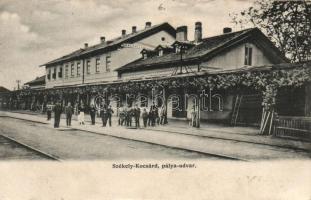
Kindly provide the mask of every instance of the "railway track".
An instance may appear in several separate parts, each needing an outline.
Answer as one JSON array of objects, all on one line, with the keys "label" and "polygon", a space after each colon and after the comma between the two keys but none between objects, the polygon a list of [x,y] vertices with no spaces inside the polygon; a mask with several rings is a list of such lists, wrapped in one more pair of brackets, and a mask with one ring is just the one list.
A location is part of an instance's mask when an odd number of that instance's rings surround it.
[{"label": "railway track", "polygon": [[[39,160],[42,159],[58,161],[62,161],[60,159],[54,156],[42,151],[38,149],[28,145],[8,136],[0,134],[0,146],[6,146],[6,148],[10,148],[12,150],[9,158],[26,159],[24,160],[35,159]],[[5,155],[3,156],[7,156],[9,155]]]}]

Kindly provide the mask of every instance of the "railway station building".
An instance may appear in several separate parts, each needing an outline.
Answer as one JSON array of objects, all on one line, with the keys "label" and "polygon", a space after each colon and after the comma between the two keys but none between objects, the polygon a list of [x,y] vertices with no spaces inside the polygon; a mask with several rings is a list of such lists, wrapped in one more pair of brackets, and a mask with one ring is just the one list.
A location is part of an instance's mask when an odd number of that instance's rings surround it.
[{"label": "railway station building", "polygon": [[149,108],[153,103],[160,107],[164,105],[167,110],[167,118],[188,120],[191,116],[191,109],[195,109],[199,114],[199,120],[203,121],[237,125],[257,126],[265,130],[269,129],[268,121],[273,120],[275,115],[300,116],[307,117],[311,115],[310,96],[310,62],[298,63],[291,63],[259,29],[253,28],[233,32],[231,28],[223,28],[222,34],[210,37],[202,37],[202,22],[195,22],[194,41],[188,41],[188,26],[182,26],[175,28],[168,23],[164,23],[152,26],[150,22],[146,22],[144,29],[140,30],[133,26],[131,32],[127,34],[123,29],[120,36],[110,41],[101,36],[99,44],[92,46],[85,44],[82,48],[71,53],[42,65],[47,70],[44,78],[40,77],[40,81],[29,82],[29,88],[12,94],[11,103],[12,108],[18,102],[25,102],[25,98],[33,104],[45,105],[59,100],[65,105],[68,101],[77,106],[81,104],[88,105],[93,104],[97,105],[104,102],[113,106],[117,111],[119,107],[137,105],[142,108]]}]

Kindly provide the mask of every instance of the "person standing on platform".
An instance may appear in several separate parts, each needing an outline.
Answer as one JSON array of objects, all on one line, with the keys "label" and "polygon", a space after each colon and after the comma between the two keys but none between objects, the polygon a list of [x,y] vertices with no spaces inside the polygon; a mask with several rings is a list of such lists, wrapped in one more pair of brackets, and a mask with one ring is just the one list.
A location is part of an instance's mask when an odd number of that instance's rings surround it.
[{"label": "person standing on platform", "polygon": [[125,114],[124,107],[121,107],[119,114],[119,123],[117,123],[121,126],[123,126],[125,119]]},{"label": "person standing on platform", "polygon": [[112,115],[114,112],[111,106],[110,104],[107,110],[107,118],[110,128],[112,125],[112,121],[111,123],[112,117]]},{"label": "person standing on platform", "polygon": [[148,114],[148,126],[151,126],[152,122],[152,107],[150,107],[149,112],[147,110]]},{"label": "person standing on platform", "polygon": [[47,120],[49,121],[51,118],[52,110],[52,106],[53,105],[49,104],[47,106]]},{"label": "person standing on platform", "polygon": [[155,126],[156,120],[156,116],[157,118],[156,113],[156,107],[153,101],[152,107],[151,105],[149,113],[151,120],[151,126]]},{"label": "person standing on platform", "polygon": [[62,107],[60,103],[58,102],[57,102],[54,108],[54,128],[59,128],[61,114],[62,112]]},{"label": "person standing on platform", "polygon": [[106,127],[107,121],[107,110],[105,105],[102,105],[100,110],[100,114],[102,121],[102,126],[105,127]]},{"label": "person standing on platform", "polygon": [[133,119],[135,119],[135,108],[133,105],[130,109],[130,110],[129,114],[130,112],[129,124],[130,128],[132,125]]},{"label": "person standing on platform", "polygon": [[139,105],[135,105],[134,111],[135,123],[135,127],[138,128],[140,127],[140,116],[141,112],[139,107],[137,106]]},{"label": "person standing on platform", "polygon": [[160,124],[163,125],[165,124],[166,118],[166,108],[163,104],[160,110]]},{"label": "person standing on platform", "polygon": [[79,112],[78,119],[80,126],[81,124],[84,125],[85,124],[84,117],[85,108],[84,107],[82,103],[80,107],[79,108]]},{"label": "person standing on platform", "polygon": [[72,115],[74,111],[73,106],[72,108],[70,101],[66,107],[65,106],[66,120],[66,124],[67,126],[71,126]]},{"label": "person standing on platform", "polygon": [[147,113],[146,108],[144,108],[142,114],[143,122],[145,129],[147,127],[148,115],[148,111]]},{"label": "person standing on platform", "polygon": [[130,126],[131,112],[130,108],[127,106],[125,106],[124,110],[125,120],[125,124],[126,126]]},{"label": "person standing on platform", "polygon": [[131,116],[130,115],[130,111],[126,105],[124,111],[125,117],[125,121],[127,128],[130,124],[130,120]]},{"label": "person standing on platform", "polygon": [[192,127],[196,127],[196,113],[195,106],[193,106],[190,113],[191,115],[191,120],[190,124]]},{"label": "person standing on platform", "polygon": [[158,126],[160,122],[159,111],[159,110],[157,106],[155,106],[154,112],[155,118],[155,122]]},{"label": "person standing on platform", "polygon": [[91,104],[90,109],[91,123],[93,125],[95,125],[96,109],[95,106],[93,105],[95,104]]}]

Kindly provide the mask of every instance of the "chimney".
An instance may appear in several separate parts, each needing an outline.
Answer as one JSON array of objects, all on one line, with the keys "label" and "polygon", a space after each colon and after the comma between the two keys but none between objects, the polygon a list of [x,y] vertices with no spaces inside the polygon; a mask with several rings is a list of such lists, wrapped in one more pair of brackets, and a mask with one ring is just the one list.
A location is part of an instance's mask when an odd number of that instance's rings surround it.
[{"label": "chimney", "polygon": [[151,22],[146,22],[145,24],[145,28],[150,28],[151,26]]},{"label": "chimney", "polygon": [[103,43],[105,43],[105,37],[103,36],[100,37],[100,42]]},{"label": "chimney", "polygon": [[227,33],[231,33],[232,32],[232,28],[228,27],[224,27],[226,28],[223,28],[223,32],[224,34]]},{"label": "chimney", "polygon": [[123,38],[126,34],[126,30],[123,29],[122,32],[122,36]]},{"label": "chimney", "polygon": [[181,27],[177,27],[176,32],[176,40],[179,41],[187,41],[187,31],[188,33],[187,28],[187,26],[179,26]]},{"label": "chimney", "polygon": [[88,43],[84,43],[84,47],[85,49],[88,48]]},{"label": "chimney", "polygon": [[200,22],[196,22],[195,25],[195,32],[194,39],[195,43],[198,43],[202,41],[202,23]]},{"label": "chimney", "polygon": [[123,38],[126,34],[126,30],[123,29],[122,32],[122,36]]},{"label": "chimney", "polygon": [[132,26],[132,33],[136,33],[137,31],[137,27],[136,26]]}]

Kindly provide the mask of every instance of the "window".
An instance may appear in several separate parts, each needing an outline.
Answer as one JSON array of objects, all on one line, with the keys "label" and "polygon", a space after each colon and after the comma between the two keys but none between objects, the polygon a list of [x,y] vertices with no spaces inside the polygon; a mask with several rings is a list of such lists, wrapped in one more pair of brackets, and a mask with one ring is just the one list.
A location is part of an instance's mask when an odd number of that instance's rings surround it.
[{"label": "window", "polygon": [[63,74],[63,68],[61,67],[59,68],[58,77],[61,78],[62,78]]},{"label": "window", "polygon": [[74,63],[71,63],[71,77],[74,77]]},{"label": "window", "polygon": [[56,79],[56,72],[57,68],[55,67],[53,71],[52,78],[55,79]]},{"label": "window", "polygon": [[95,69],[96,73],[99,73],[100,59],[101,58],[96,58],[96,64]]},{"label": "window", "polygon": [[90,60],[87,60],[86,65],[87,74],[90,74]]},{"label": "window", "polygon": [[111,59],[111,55],[109,54],[107,55],[106,56],[106,71],[109,72],[110,71]]},{"label": "window", "polygon": [[48,70],[47,79],[50,80],[51,78],[51,69]]},{"label": "window", "polygon": [[68,78],[68,72],[69,68],[68,70],[68,65],[66,65],[65,68],[65,78]]},{"label": "window", "polygon": [[244,65],[251,66],[252,64],[252,47],[250,45],[246,45],[245,48],[245,56]]},{"label": "window", "polygon": [[81,76],[80,75],[81,62],[80,64],[80,62],[77,62],[77,77]]},{"label": "window", "polygon": [[147,59],[147,53],[143,53],[143,59]]},{"label": "window", "polygon": [[163,50],[161,48],[159,51],[159,56],[163,56]]}]

